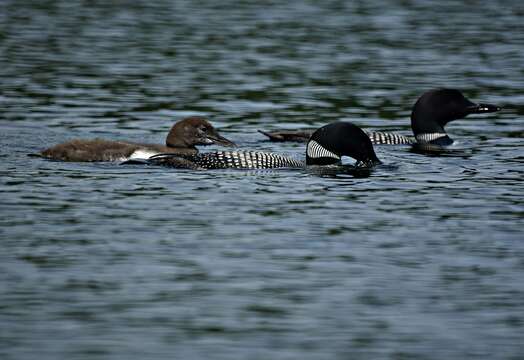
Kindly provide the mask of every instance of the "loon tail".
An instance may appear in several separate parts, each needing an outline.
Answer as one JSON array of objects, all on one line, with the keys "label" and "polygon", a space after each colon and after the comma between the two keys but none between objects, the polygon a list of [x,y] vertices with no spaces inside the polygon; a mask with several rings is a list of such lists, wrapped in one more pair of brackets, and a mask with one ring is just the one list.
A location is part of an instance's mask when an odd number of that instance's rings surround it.
[{"label": "loon tail", "polygon": [[316,129],[308,129],[306,130],[287,130],[267,132],[262,130],[257,130],[262,134],[268,137],[270,141],[277,142],[305,142],[308,140],[315,130]]},{"label": "loon tail", "polygon": [[30,153],[26,155],[29,157],[40,158],[41,158],[45,157],[42,154],[38,153]]}]

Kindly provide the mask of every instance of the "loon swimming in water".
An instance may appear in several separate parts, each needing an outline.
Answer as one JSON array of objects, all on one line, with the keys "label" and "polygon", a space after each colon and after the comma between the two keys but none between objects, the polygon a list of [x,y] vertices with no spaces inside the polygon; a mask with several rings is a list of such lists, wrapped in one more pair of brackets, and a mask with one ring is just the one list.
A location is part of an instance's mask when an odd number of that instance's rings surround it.
[{"label": "loon swimming in water", "polygon": [[[414,136],[405,136],[388,132],[373,132],[365,131],[370,138],[373,144],[430,144],[443,146],[450,145],[454,142],[444,130],[444,126],[451,121],[463,118],[470,114],[476,114],[496,112],[500,110],[498,106],[480,103],[476,104],[465,98],[459,90],[451,89],[434,89],[426,92],[419,98],[413,107],[411,115],[411,125]],[[269,132],[259,131],[263,134],[269,137],[271,141],[306,141],[315,130],[288,130]]]},{"label": "loon swimming in water", "polygon": [[200,145],[220,144],[227,146],[236,146],[233,142],[221,136],[215,128],[205,119],[201,117],[193,116],[184,119],[174,124],[167,136],[166,141],[166,145],[154,144],[146,144],[118,141],[113,141],[101,139],[91,139],[89,140],[77,139],[56,145],[40,152],[39,156],[50,159],[66,161],[80,162],[123,161],[127,159],[138,157],[142,158],[151,156],[155,154],[164,153],[168,152],[183,155],[193,155],[199,153],[195,146]]},{"label": "loon swimming in water", "polygon": [[354,124],[346,122],[335,122],[317,129],[311,136],[306,147],[306,162],[274,153],[251,151],[217,151],[190,155],[170,154],[158,154],[144,160],[129,160],[123,164],[140,164],[159,165],[177,168],[196,169],[223,169],[227,168],[238,169],[302,168],[307,165],[333,165],[340,164],[342,156],[348,156],[356,160],[355,168],[368,168],[381,163],[374,151],[371,141],[365,132]]}]

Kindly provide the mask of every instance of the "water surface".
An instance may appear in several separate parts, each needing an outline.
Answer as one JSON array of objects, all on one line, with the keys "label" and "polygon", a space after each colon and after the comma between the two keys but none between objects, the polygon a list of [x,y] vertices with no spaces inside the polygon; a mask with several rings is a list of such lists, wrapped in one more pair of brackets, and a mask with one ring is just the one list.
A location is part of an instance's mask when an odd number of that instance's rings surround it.
[{"label": "water surface", "polygon": [[[0,357],[4,359],[138,359],[149,358],[213,359],[444,359],[520,359],[524,353],[524,209],[523,194],[524,8],[521,1],[465,2],[398,1],[328,2],[174,1],[96,2],[76,1],[3,1],[0,5]],[[377,155],[387,164],[363,178],[342,173],[320,174],[313,171],[178,171],[163,168],[52,162],[25,156],[47,146],[76,137],[99,137],[161,143],[173,122],[187,115],[204,115],[242,148],[275,151],[303,157],[303,144],[269,144],[256,129],[317,127],[335,120],[352,121],[365,128],[398,131],[408,135],[410,107],[425,90],[443,86],[459,88],[472,100],[495,103],[505,108],[501,113],[466,118],[448,125],[448,132],[459,141],[459,150],[436,156],[424,156],[403,147],[377,147]]]}]

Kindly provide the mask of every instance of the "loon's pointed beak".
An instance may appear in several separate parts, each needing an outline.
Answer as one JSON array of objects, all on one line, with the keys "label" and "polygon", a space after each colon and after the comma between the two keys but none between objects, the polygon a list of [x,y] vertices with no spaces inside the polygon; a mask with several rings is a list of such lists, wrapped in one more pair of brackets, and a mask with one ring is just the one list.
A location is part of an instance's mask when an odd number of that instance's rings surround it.
[{"label": "loon's pointed beak", "polygon": [[222,136],[216,132],[212,132],[214,133],[206,134],[206,139],[212,143],[218,144],[229,147],[237,147],[237,145],[233,142]]},{"label": "loon's pointed beak", "polygon": [[501,110],[501,108],[495,105],[480,103],[478,104],[474,104],[468,107],[467,109],[469,114],[475,114],[488,113],[497,112]]}]

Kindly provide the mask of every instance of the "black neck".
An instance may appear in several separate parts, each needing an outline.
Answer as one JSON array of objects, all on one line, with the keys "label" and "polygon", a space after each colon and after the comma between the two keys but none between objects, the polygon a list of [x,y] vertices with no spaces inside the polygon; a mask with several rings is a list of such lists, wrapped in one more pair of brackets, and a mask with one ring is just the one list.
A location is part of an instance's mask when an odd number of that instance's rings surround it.
[{"label": "black neck", "polygon": [[356,125],[345,122],[335,122],[322,127],[316,130],[312,135],[307,144],[306,153],[306,164],[311,165],[322,165],[339,164],[342,156],[347,156],[356,160],[358,165],[359,163],[368,164],[378,164],[380,162],[375,153],[371,141],[366,133]]}]

